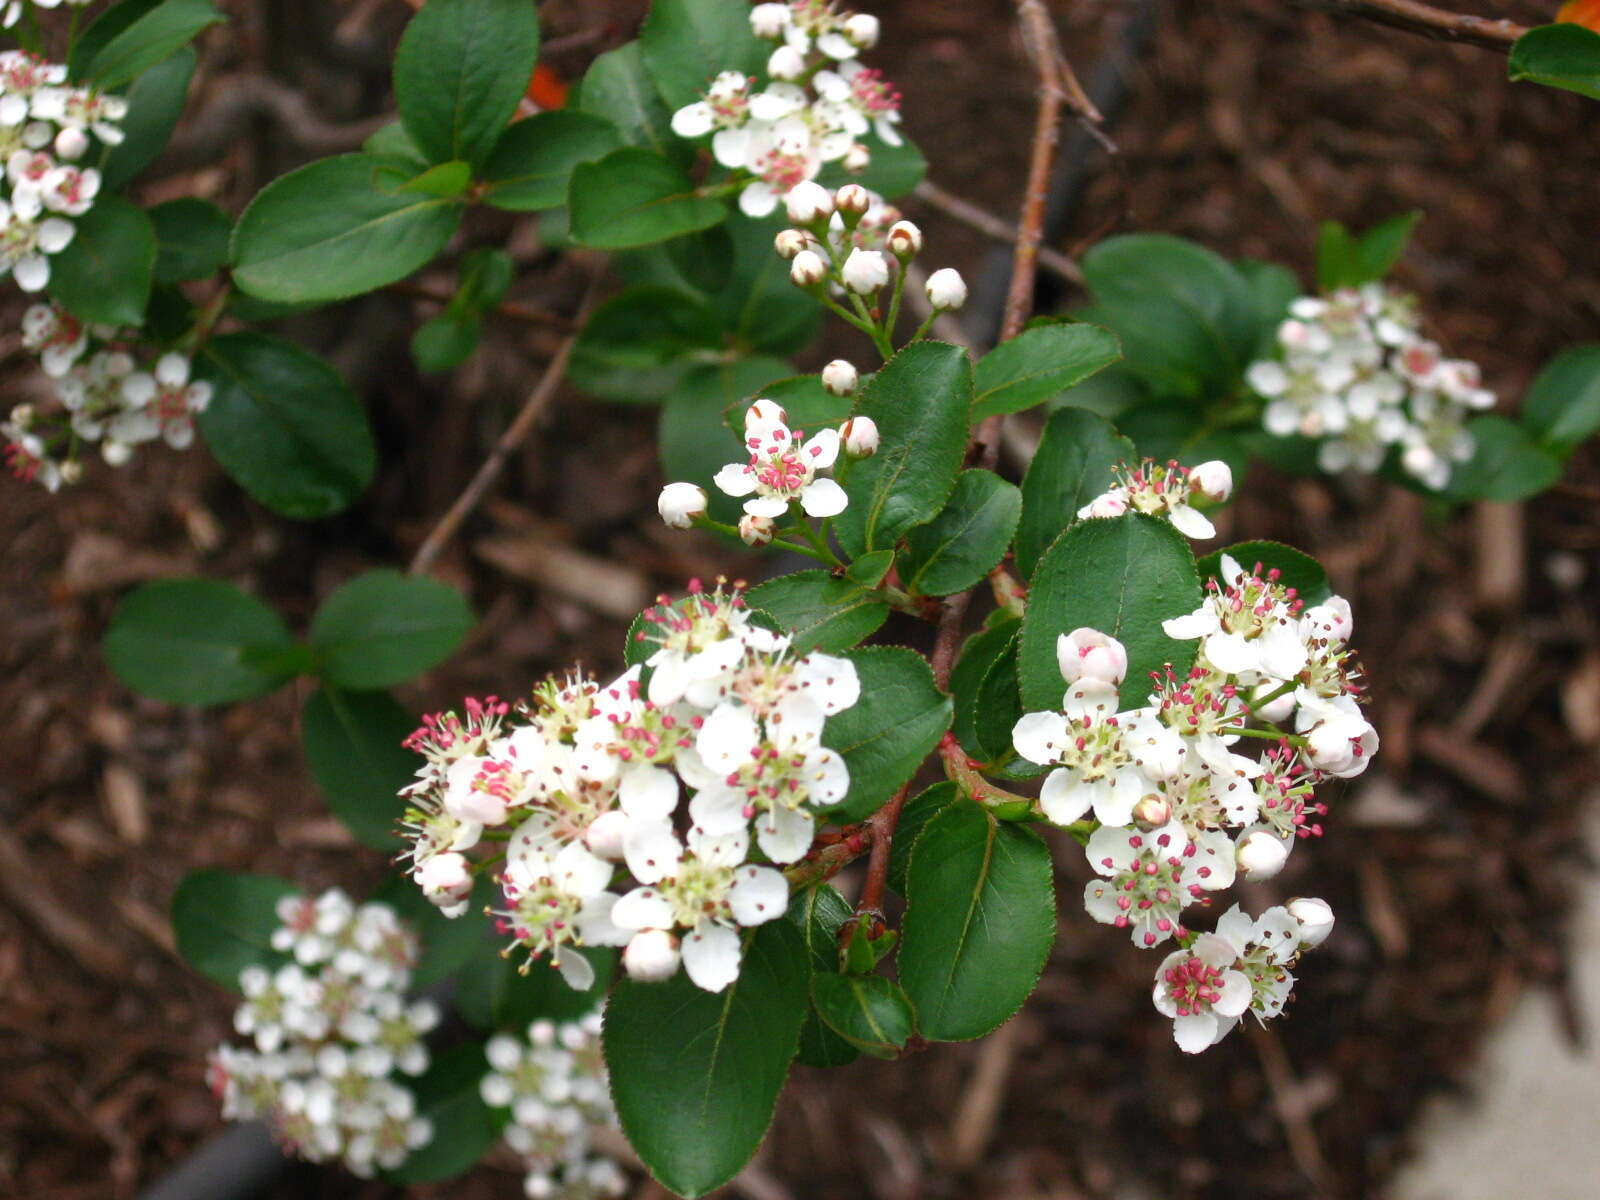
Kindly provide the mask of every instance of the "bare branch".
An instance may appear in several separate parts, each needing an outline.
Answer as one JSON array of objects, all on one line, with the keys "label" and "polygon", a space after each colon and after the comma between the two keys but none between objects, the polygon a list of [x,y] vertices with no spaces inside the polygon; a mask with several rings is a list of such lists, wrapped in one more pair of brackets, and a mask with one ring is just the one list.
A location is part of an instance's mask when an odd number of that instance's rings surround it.
[{"label": "bare branch", "polygon": [[1417,0],[1297,0],[1307,7],[1359,16],[1391,27],[1435,38],[1505,52],[1529,29],[1510,20],[1485,18],[1441,9]]}]

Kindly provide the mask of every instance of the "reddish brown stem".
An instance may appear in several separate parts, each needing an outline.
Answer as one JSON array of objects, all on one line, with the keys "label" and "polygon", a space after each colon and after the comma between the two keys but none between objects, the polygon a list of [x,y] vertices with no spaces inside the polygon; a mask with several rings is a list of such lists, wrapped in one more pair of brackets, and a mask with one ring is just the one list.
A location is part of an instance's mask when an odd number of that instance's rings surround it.
[{"label": "reddish brown stem", "polygon": [[872,831],[871,849],[866,878],[857,907],[857,914],[881,912],[890,863],[893,836],[910,787],[909,780],[871,819],[869,827]]},{"label": "reddish brown stem", "polygon": [[1305,0],[1311,7],[1356,15],[1378,23],[1409,32],[1507,53],[1513,45],[1529,28],[1504,19],[1490,19],[1441,9],[1417,0]]}]

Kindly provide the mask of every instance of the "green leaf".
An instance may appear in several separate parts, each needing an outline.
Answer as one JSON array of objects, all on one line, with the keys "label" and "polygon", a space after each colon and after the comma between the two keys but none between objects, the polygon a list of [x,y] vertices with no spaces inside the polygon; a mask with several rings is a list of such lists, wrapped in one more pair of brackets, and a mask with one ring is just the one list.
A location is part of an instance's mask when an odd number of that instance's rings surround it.
[{"label": "green leaf", "polygon": [[[852,914],[852,908],[832,886],[822,883],[800,890],[792,898],[785,918],[799,930],[805,943],[812,975],[839,972],[839,930]],[[816,1067],[842,1066],[860,1056],[856,1049],[823,1023],[814,1006],[808,1002],[807,1014],[801,1029],[797,1059],[805,1065]]]},{"label": "green leaf", "polygon": [[421,953],[412,975],[413,986],[424,988],[456,972],[472,956],[473,952],[489,935],[489,924],[484,909],[495,897],[494,885],[487,874],[478,876],[466,913],[456,918],[446,917],[423,893],[409,874],[401,873],[389,876],[372,894],[372,900],[392,906],[421,938]]},{"label": "green leaf", "polygon": [[622,136],[610,121],[598,115],[572,110],[542,112],[513,124],[498,141],[483,170],[485,185],[482,202],[509,211],[542,211],[566,204],[571,173],[578,164],[600,160],[623,144]]},{"label": "green leaf", "polygon": [[[797,352],[812,340],[821,319],[821,309],[813,298],[790,283],[787,262],[773,252],[773,238],[783,224],[775,220],[757,221],[735,212],[724,227],[732,246],[727,279],[708,297],[725,333],[737,343],[759,352],[782,355]],[[684,244],[674,241],[668,247]],[[843,403],[848,414],[848,399]]]},{"label": "green leaf", "polygon": [[319,160],[280,177],[259,193],[240,217],[232,242],[233,277],[242,289],[262,299],[292,302],[337,300],[375,289],[406,277],[429,261],[443,248],[460,224],[460,206],[450,200],[396,189],[385,182],[384,170],[395,162],[359,153]]},{"label": "green leaf", "polygon": [[418,1113],[433,1125],[433,1136],[427,1144],[410,1154],[399,1168],[381,1173],[391,1184],[408,1185],[445,1180],[464,1173],[484,1155],[500,1134],[494,1115],[481,1098],[478,1084],[489,1069],[482,1044],[473,1043],[455,1047],[436,1058],[427,1072],[411,1085],[417,1099]]},{"label": "green leaf", "polygon": [[719,72],[731,69],[750,75],[763,69],[770,48],[753,34],[746,5],[725,0],[654,0],[638,37],[644,65],[669,109],[675,110],[698,100]]},{"label": "green leaf", "polygon": [[954,490],[965,452],[972,395],[972,368],[964,348],[926,340],[903,349],[863,386],[855,412],[875,420],[882,438],[878,454],[854,464],[845,485],[850,505],[834,521],[840,541],[853,558],[869,550],[892,548],[909,529],[934,519]]},{"label": "green leaf", "polygon": [[969,1040],[989,1033],[1014,1015],[1034,988],[1051,949],[1056,922],[1052,864],[1048,848],[1033,831],[995,819],[977,804],[964,798],[945,808],[926,825],[913,850],[906,879],[907,911],[903,922],[899,966],[900,981],[916,1010],[921,1033],[932,1040]]},{"label": "green leaf", "polygon": [[975,422],[990,416],[1019,412],[1041,403],[1088,378],[1121,358],[1121,347],[1116,335],[1098,326],[1082,323],[1059,323],[1029,329],[1013,339],[999,344],[979,361],[976,368],[976,391],[971,419]]},{"label": "green leaf", "polygon": [[1128,651],[1128,667],[1122,691],[1123,707],[1142,702],[1149,691],[1151,674],[1170,662],[1181,675],[1194,658],[1195,643],[1174,641],[1162,629],[1162,621],[1190,613],[1200,605],[1201,595],[1195,563],[1185,538],[1167,522],[1134,512],[1118,518],[1084,520],[1068,528],[1041,558],[1032,578],[1021,636],[1019,663],[1023,706],[1026,711],[1058,710],[1065,689],[1056,660],[1057,637],[1079,627],[1090,627],[1119,639]]},{"label": "green leaf", "polygon": [[1235,262],[1234,267],[1250,288],[1255,301],[1258,323],[1258,334],[1253,359],[1274,357],[1277,347],[1277,328],[1287,316],[1290,304],[1303,293],[1300,280],[1292,270],[1278,264],[1243,259]]},{"label": "green leaf", "polygon": [[[772,400],[785,410],[791,427],[810,430],[826,425],[836,425],[850,417],[854,398],[834,396],[823,387],[819,375],[804,375],[779,379],[762,388],[761,395]],[[752,395],[730,407],[725,414],[725,422],[737,437],[742,437],[746,412],[757,397]]]},{"label": "green leaf", "polygon": [[846,577],[865,588],[877,588],[888,574],[895,562],[895,554],[893,550],[882,550],[869,553],[854,560],[845,569]]},{"label": "green leaf", "polygon": [[1600,429],[1600,343],[1590,343],[1564,351],[1545,365],[1530,387],[1522,407],[1522,424],[1540,441],[1558,454],[1567,454]]},{"label": "green leaf", "polygon": [[1293,548],[1271,540],[1255,540],[1232,545],[1210,554],[1199,560],[1197,570],[1201,580],[1215,579],[1223,586],[1228,585],[1222,575],[1221,560],[1223,555],[1231,556],[1245,571],[1252,571],[1259,563],[1264,571],[1279,570],[1281,583],[1296,590],[1297,596],[1308,606],[1322,603],[1333,594],[1326,572],[1314,558]]},{"label": "green leaf", "polygon": [[298,893],[294,884],[278,878],[206,869],[187,874],[174,893],[171,912],[178,953],[194,970],[231,991],[238,993],[240,973],[248,966],[257,965],[273,968],[289,960],[287,956],[271,948],[271,936],[280,924],[275,906],[282,897]]},{"label": "green leaf", "polygon": [[394,91],[401,118],[414,144],[435,164],[461,159],[477,168],[485,162],[525,94],[538,57],[540,32],[537,9],[529,0],[429,0],[407,26],[394,61]]},{"label": "green leaf", "polygon": [[907,868],[916,843],[930,821],[962,796],[954,781],[944,780],[931,786],[906,802],[902,809],[892,845],[889,870],[887,879],[889,887],[904,896]]},{"label": "green leaf", "polygon": [[1009,646],[1020,626],[1015,618],[1007,618],[995,622],[991,627],[969,637],[951,674],[950,684],[954,703],[953,731],[959,744],[971,755],[981,758],[983,749],[977,733],[978,699],[982,683],[988,671]]},{"label": "green leaf", "polygon": [[75,316],[86,322],[134,327],[143,323],[150,293],[157,250],[154,231],[145,212],[120,195],[102,195],[88,212],[74,220],[75,236],[65,249],[51,257],[48,292]]},{"label": "green leaf", "polygon": [[686,1197],[699,1197],[728,1181],[747,1163],[763,1140],[797,1046],[799,1031],[806,1012],[806,948],[791,922],[779,920],[762,925],[746,943],[739,976],[723,993],[703,992],[682,971],[664,983],[639,983],[624,977],[615,990],[604,1014],[604,1046],[614,1102],[628,1141],[650,1172],[670,1190]]},{"label": "green leaf", "polygon": [[883,600],[851,579],[834,577],[828,570],[803,570],[779,576],[752,588],[746,596],[751,607],[770,615],[782,630],[791,635],[796,653],[816,649],[832,654],[853,647],[880,628],[888,618],[889,607]]},{"label": "green leaf", "polygon": [[647,285],[625,289],[596,309],[579,334],[569,366],[569,375],[577,387],[605,399],[626,402],[658,401],[675,390],[688,366],[684,359],[696,352],[714,351],[722,344],[721,328],[716,316],[706,305],[673,288]]},{"label": "green leaf", "polygon": [[102,168],[102,190],[109,192],[122,188],[157,157],[166,146],[187,102],[189,86],[199,58],[193,48],[185,47],[163,62],[145,72],[135,81],[127,93],[128,111],[121,124],[124,140],[109,150]]},{"label": "green leaf", "polygon": [[578,96],[569,106],[607,119],[616,127],[627,144],[652,150],[680,164],[686,164],[693,159],[693,146],[670,130],[670,114],[646,74],[640,44],[636,39],[599,56],[592,65],[582,81]]},{"label": "green leaf", "polygon": [[82,32],[73,45],[68,58],[69,78],[76,82],[84,82],[87,78],[87,68],[111,40],[161,4],[164,0],[121,0],[100,13]]},{"label": "green leaf", "polygon": [[1468,422],[1465,429],[1472,435],[1475,446],[1473,457],[1454,470],[1443,494],[1452,499],[1513,502],[1529,498],[1547,489],[1560,479],[1563,462],[1548,449],[1533,440],[1524,426],[1500,416],[1483,416]]},{"label": "green leaf", "polygon": [[102,647],[113,673],[132,690],[176,705],[215,705],[251,698],[271,692],[299,673],[295,642],[278,616],[262,602],[219,580],[163,580],[143,585],[127,595],[117,607]]},{"label": "green leaf", "polygon": [[975,469],[962,472],[945,508],[931,523],[911,530],[907,537],[908,550],[901,563],[901,576],[910,591],[941,597],[976,586],[1003,558],[1019,522],[1023,497],[1016,487],[987,470]]},{"label": "green leaf", "polygon": [[226,261],[232,220],[217,206],[194,197],[182,197],[153,207],[147,211],[158,243],[153,275],[157,284],[171,284],[181,281],[208,278],[216,273]]},{"label": "green leaf", "polygon": [[411,339],[411,352],[418,369],[425,373],[439,373],[451,370],[467,360],[478,347],[482,332],[482,319],[476,316],[459,316],[446,312],[427,321],[416,330]]},{"label": "green leaf", "polygon": [[574,241],[593,248],[615,250],[651,244],[716,225],[728,216],[722,202],[699,195],[687,174],[666,159],[650,151],[630,146],[615,151],[599,161],[578,164],[572,172],[569,203]]},{"label": "green leaf", "polygon": [[1095,295],[1095,307],[1083,315],[1118,333],[1128,367],[1160,395],[1196,399],[1221,397],[1235,387],[1254,352],[1258,329],[1254,297],[1244,278],[1224,259],[1193,243],[1167,235],[1139,234],[1110,238],[1085,255],[1082,266]]},{"label": "green leaf", "polygon": [[418,765],[417,756],[401,743],[416,727],[418,721],[385,692],[355,693],[320,687],[307,701],[302,712],[302,747],[311,773],[332,811],[364,846],[392,853],[403,845],[396,827],[406,807],[399,790],[412,782]]},{"label": "green leaf", "polygon": [[1353,235],[1337,222],[1325,221],[1320,228],[1317,261],[1318,287],[1325,292],[1346,287],[1356,287],[1385,277],[1401,256],[1412,230],[1423,214],[1419,211],[1412,211],[1386,220],[1359,237]]},{"label": "green leaf", "polygon": [[823,1021],[850,1044],[873,1057],[893,1059],[915,1029],[915,1017],[910,1000],[899,986],[880,975],[817,974],[812,981],[813,1001]]},{"label": "green leaf", "polygon": [[474,618],[465,598],[457,590],[431,579],[406,576],[392,570],[368,571],[345,584],[324,601],[313,620],[308,641],[320,656],[320,675],[337,686],[359,691],[385,688],[422,674],[447,658],[470,630]]},{"label": "green leaf", "polygon": [[1520,38],[1511,49],[1508,65],[1508,78],[1513,81],[1527,81],[1576,92],[1592,99],[1600,99],[1600,34],[1574,23],[1558,23],[1534,28]]},{"label": "green leaf", "polygon": [[206,343],[197,362],[197,373],[214,385],[213,399],[197,421],[209,447],[229,475],[259,501],[283,515],[304,519],[324,516],[347,507],[370,483],[376,466],[376,451],[361,403],[332,365],[292,342],[267,334],[241,332],[215,337]]},{"label": "green leaf", "polygon": [[225,19],[208,0],[164,0],[133,21],[107,41],[89,64],[85,76],[104,91],[122,87],[175,53],[203,29]]},{"label": "green leaf", "polygon": [[1012,731],[1023,714],[1020,692],[1020,671],[1019,658],[1020,638],[1020,633],[1011,639],[985,672],[979,685],[975,710],[975,729],[977,748],[986,761],[1005,765],[1015,756],[1012,749]]},{"label": "green leaf", "polygon": [[402,122],[396,120],[380,127],[362,143],[362,150],[369,155],[380,158],[397,159],[409,162],[420,171],[430,164],[407,132]]},{"label": "green leaf", "polygon": [[462,160],[453,160],[433,166],[409,179],[399,187],[398,191],[448,199],[459,197],[467,191],[472,181],[470,164]]},{"label": "green leaf", "polygon": [[844,801],[828,810],[827,818],[842,823],[866,818],[888,801],[899,786],[911,779],[925,758],[935,749],[952,721],[952,701],[937,689],[929,663],[915,652],[901,647],[876,646],[844,653],[855,665],[862,685],[859,702],[827,720],[822,742],[841,754],[849,770],[850,786]]},{"label": "green leaf", "polygon": [[1050,416],[1035,454],[1022,483],[1022,510],[1015,541],[1015,564],[1024,577],[1031,576],[1040,556],[1064,528],[1077,520],[1077,511],[1111,486],[1117,463],[1138,461],[1134,445],[1103,418],[1079,409],[1061,409]]},{"label": "green leaf", "polygon": [[532,962],[525,975],[520,971],[526,956],[518,951],[503,957],[494,941],[481,941],[456,979],[455,1007],[465,1019],[479,1029],[523,1032],[533,1020],[544,1019],[561,1022],[576,1020],[594,1011],[604,998],[615,969],[617,951],[603,947],[587,947],[578,951],[593,966],[597,982],[587,991],[579,992],[570,987],[546,956]]},{"label": "green leaf", "polygon": [[746,460],[749,454],[739,439],[730,433],[721,416],[729,405],[762,389],[767,381],[780,377],[792,368],[781,360],[762,357],[688,367],[673,392],[666,397],[659,425],[659,447],[664,474],[668,479],[693,481],[706,488],[710,502],[708,511],[713,518],[730,523],[739,519],[740,502],[711,485],[712,476],[727,463]]}]

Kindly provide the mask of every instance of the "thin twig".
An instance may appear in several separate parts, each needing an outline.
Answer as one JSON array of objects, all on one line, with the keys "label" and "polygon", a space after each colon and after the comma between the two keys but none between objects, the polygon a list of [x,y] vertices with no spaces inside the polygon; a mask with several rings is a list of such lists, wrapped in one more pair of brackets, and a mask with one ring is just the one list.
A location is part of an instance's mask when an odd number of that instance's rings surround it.
[{"label": "thin twig", "polygon": [[1300,0],[1311,7],[1353,15],[1409,32],[1507,53],[1513,44],[1528,31],[1527,27],[1505,19],[1491,19],[1441,9],[1417,0]]},{"label": "thin twig", "polygon": [[[914,188],[916,197],[949,216],[998,241],[1014,244],[1018,234],[1016,227],[997,216],[961,197],[925,179]],[[1077,263],[1066,255],[1048,246],[1041,246],[1038,251],[1038,264],[1071,282],[1084,285],[1085,278]]]},{"label": "thin twig", "polygon": [[[409,572],[414,575],[426,574],[465,519],[476,507],[504,470],[506,464],[528,434],[562,382],[578,336],[576,332],[565,339],[547,366],[538,383],[513,421],[502,434],[471,481],[427,536],[411,561]],[[591,277],[573,324],[580,330],[592,307],[599,288],[600,272]]]}]

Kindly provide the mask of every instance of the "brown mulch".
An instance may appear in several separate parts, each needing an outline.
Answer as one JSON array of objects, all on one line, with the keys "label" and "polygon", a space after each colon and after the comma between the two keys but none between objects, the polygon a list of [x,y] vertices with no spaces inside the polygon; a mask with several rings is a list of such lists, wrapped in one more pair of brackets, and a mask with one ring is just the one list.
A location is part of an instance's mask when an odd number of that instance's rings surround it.
[{"label": "brown mulch", "polygon": [[[1265,1035],[1238,1033],[1200,1059],[1180,1055],[1147,998],[1153,962],[1078,910],[1082,856],[1060,847],[1061,928],[1051,966],[1023,1015],[994,1039],[826,1073],[797,1069],[749,1196],[821,1198],[1373,1195],[1406,1149],[1411,1120],[1427,1095],[1459,1086],[1480,1036],[1527,985],[1562,985],[1561,923],[1600,734],[1600,651],[1595,638],[1600,463],[1585,451],[1557,490],[1524,506],[1446,512],[1398,490],[1258,476],[1227,517],[1224,538],[1281,537],[1319,556],[1353,604],[1384,751],[1373,773],[1335,798],[1327,837],[1296,856],[1290,873],[1241,897],[1251,906],[1307,891],[1332,900],[1342,923],[1325,948],[1305,961],[1292,1015]],[[5,564],[0,609],[0,1195],[53,1200],[129,1197],[219,1128],[201,1059],[228,1031],[229,999],[175,959],[164,913],[178,879],[201,865],[279,873],[313,886],[369,887],[385,868],[328,817],[298,755],[296,689],[227,709],[187,713],[129,695],[95,650],[118,596],[140,580],[190,572],[231,580],[269,599],[302,628],[320,597],[360,569],[402,563],[528,391],[557,334],[509,321],[455,377],[417,377],[404,340],[432,305],[390,293],[304,320],[293,333],[332,355],[362,389],[380,436],[380,482],[346,515],[306,526],[274,518],[241,495],[204,455],[153,452],[55,498],[1,479]],[[1160,229],[1309,272],[1316,220],[1332,216],[1359,226],[1416,206],[1428,212],[1399,276],[1419,293],[1449,352],[1478,360],[1510,411],[1541,362],[1600,326],[1600,260],[1593,167],[1600,142],[1592,101],[1504,81],[1500,57],[1264,1],[1169,5],[1115,130],[1121,161],[1097,172],[1060,246],[1070,253],[1115,230]],[[577,658],[601,671],[617,664],[629,604],[695,574],[755,572],[761,561],[663,531],[654,518],[653,412],[591,403],[568,392],[553,406],[487,507],[443,559],[440,574],[469,589],[482,623],[456,659],[401,692],[416,710],[446,707],[464,692],[513,691]],[[908,129],[934,160],[933,179],[1010,219],[1026,159],[1033,95],[1003,0],[874,3],[890,39],[879,56],[908,98]],[[250,71],[276,74],[336,125],[384,111],[386,58],[407,6],[236,0],[233,26],[206,35],[201,110]],[[236,211],[263,181],[308,156],[278,124],[257,116],[148,187],[151,198],[200,191]],[[642,4],[548,0],[549,35],[599,33],[551,57],[575,77],[597,49],[627,36]],[[580,283],[522,224],[513,233],[524,303],[568,311]],[[1125,6],[1092,0],[1057,6],[1068,56],[1087,74]],[[976,274],[990,244],[911,202],[936,260]],[[387,1197],[393,1190],[326,1172],[299,1172],[276,1196]],[[514,1175],[488,1170],[431,1194],[467,1199],[521,1194]],[[1482,3],[1479,12],[1538,22],[1534,5]],[[331,29],[356,10],[369,19],[343,43]],[[471,236],[491,242],[511,227],[490,217]],[[15,365],[5,368],[10,399],[31,385]]]}]

